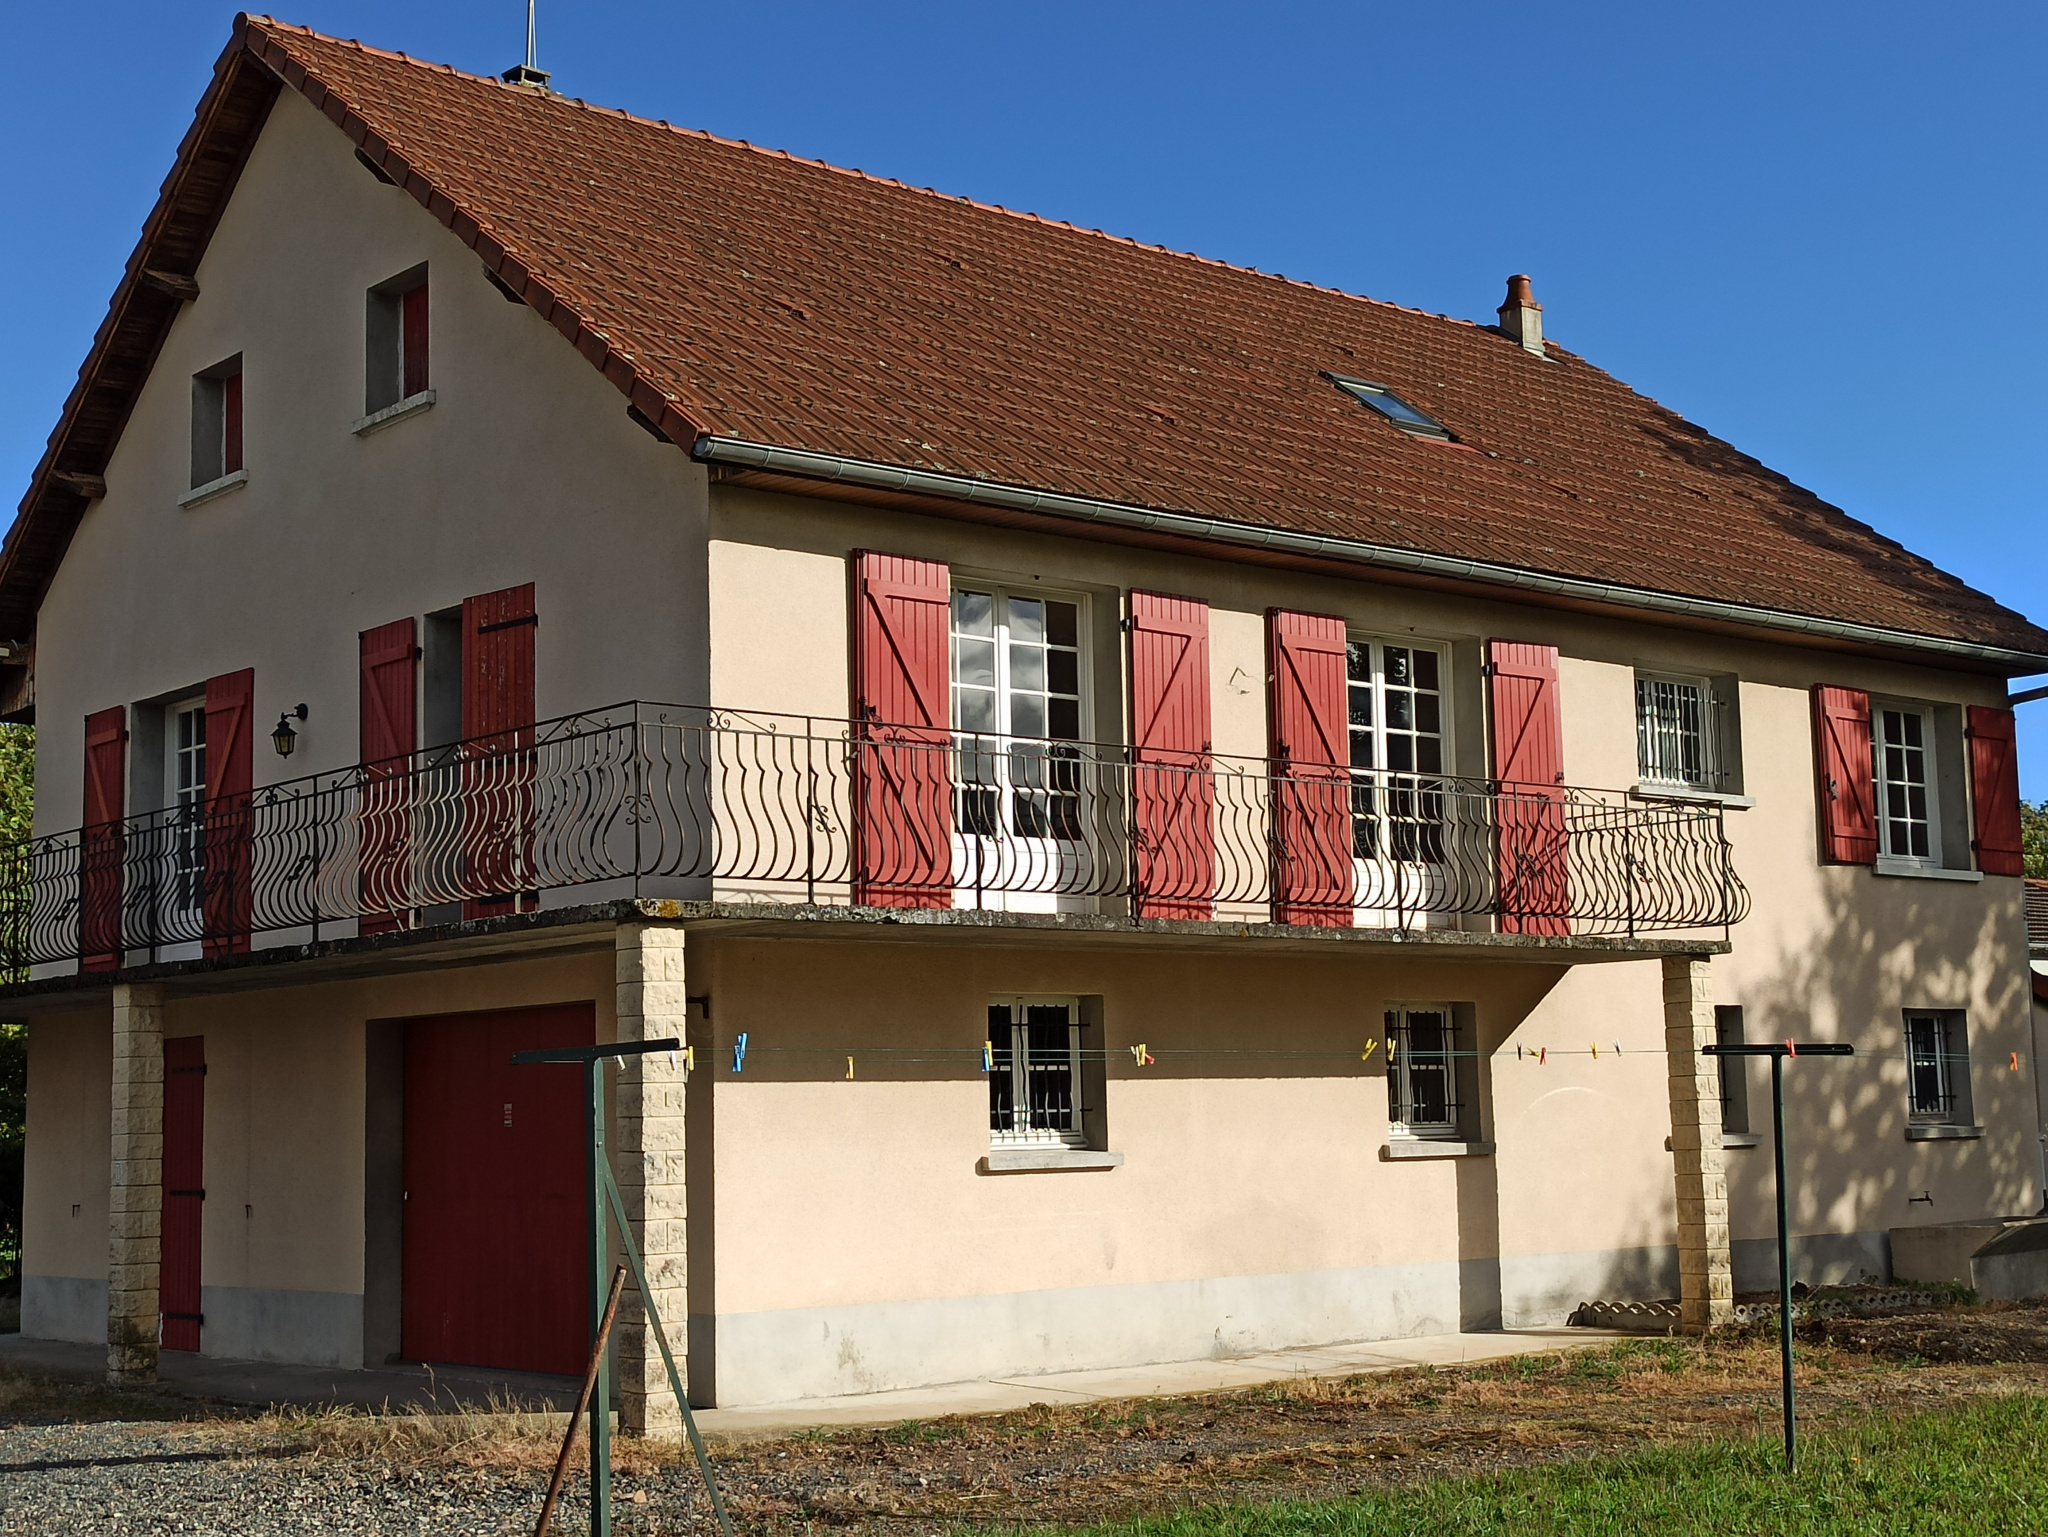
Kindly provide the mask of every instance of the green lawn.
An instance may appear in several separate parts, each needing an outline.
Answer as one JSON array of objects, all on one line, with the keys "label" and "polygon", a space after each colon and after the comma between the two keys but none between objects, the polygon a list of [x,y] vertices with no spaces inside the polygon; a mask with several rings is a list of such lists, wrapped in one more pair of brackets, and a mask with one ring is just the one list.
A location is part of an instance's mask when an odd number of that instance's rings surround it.
[{"label": "green lawn", "polygon": [[1460,1537],[1547,1534],[1630,1537],[1790,1533],[1794,1537],[1893,1537],[1897,1534],[1965,1534],[1969,1537],[2048,1535],[2048,1398],[2019,1396],[1984,1400],[1964,1410],[1800,1437],[1800,1471],[1787,1480],[1777,1438],[1636,1453],[1537,1470],[1439,1482],[1353,1499],[1216,1508],[1098,1529],[1099,1537]]}]

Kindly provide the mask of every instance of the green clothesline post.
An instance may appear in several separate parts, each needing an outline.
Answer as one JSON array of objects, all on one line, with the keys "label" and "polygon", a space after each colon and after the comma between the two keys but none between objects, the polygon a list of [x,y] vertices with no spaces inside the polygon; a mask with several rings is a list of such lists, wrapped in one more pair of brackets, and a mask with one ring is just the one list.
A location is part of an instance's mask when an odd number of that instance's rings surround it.
[{"label": "green clothesline post", "polygon": [[1779,1263],[1780,1328],[1784,1456],[1787,1474],[1796,1469],[1796,1437],[1793,1370],[1793,1330],[1791,1301],[1782,1067],[1787,1057],[1806,1056],[1846,1057],[1855,1054],[1853,1045],[1833,1043],[1802,1043],[1787,1041],[1782,1043],[1750,1045],[1709,1045],[1700,1049],[1708,1057],[1768,1057],[1772,1063],[1776,1205]]}]

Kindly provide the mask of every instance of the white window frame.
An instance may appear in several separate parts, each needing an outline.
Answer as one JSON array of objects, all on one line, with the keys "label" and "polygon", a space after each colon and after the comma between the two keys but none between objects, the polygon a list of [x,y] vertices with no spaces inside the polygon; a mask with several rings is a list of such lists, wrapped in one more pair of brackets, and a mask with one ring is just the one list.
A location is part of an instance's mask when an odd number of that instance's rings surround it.
[{"label": "white window frame", "polygon": [[[1638,750],[1638,778],[1642,784],[1662,788],[1719,792],[1725,788],[1727,777],[1723,737],[1725,704],[1713,678],[1705,675],[1637,670],[1634,681],[1634,709]],[[1695,689],[1699,710],[1697,775],[1689,776],[1685,773],[1683,742],[1656,710],[1656,689]]]},{"label": "white window frame", "polygon": [[[206,787],[205,696],[201,693],[164,706],[164,802],[171,819],[166,876],[168,882],[166,908],[172,914],[185,917],[198,912],[203,904]],[[190,746],[181,744],[180,729],[187,720],[196,721],[198,742]],[[196,753],[197,780],[187,778]]]},{"label": "white window frame", "polygon": [[[1910,1009],[1905,1011],[1905,1055],[1907,1071],[1907,1103],[1909,1123],[1921,1125],[1967,1124],[1971,1113],[1970,1072],[1966,1013],[1957,1009]],[[1933,1090],[1933,1108],[1922,1099],[1923,1073]]]},{"label": "white window frame", "polygon": [[[1448,1002],[1387,1003],[1384,1014],[1388,1054],[1389,1137],[1398,1140],[1433,1141],[1465,1141],[1465,1122],[1473,1107],[1461,1102],[1462,1080],[1467,1076],[1458,1072],[1459,1032],[1458,1011]],[[1417,1071],[1442,1073],[1447,1120],[1418,1122],[1409,1117],[1415,1105],[1415,1085]],[[1439,1014],[1448,1044],[1442,1051],[1421,1053],[1419,1062],[1412,1048],[1413,1016]]]},{"label": "white window frame", "polygon": [[[1871,705],[1874,798],[1880,858],[1887,863],[1927,869],[1943,868],[1942,811],[1939,795],[1940,750],[1935,711],[1929,706],[1906,701],[1873,699]],[[1896,789],[1908,797],[1909,814],[1911,791],[1923,789],[1927,850],[1924,854],[1913,852],[1909,838],[1903,851],[1895,847],[1895,822],[1903,821],[1910,825],[1920,820],[1910,815],[1898,819],[1891,815],[1892,791]],[[1891,744],[1886,741],[1887,716],[1918,720],[1921,728],[1921,745]],[[1907,776],[1895,777],[1890,773],[1891,753],[1918,754],[1922,778],[1918,786]]]},{"label": "white window frame", "polygon": [[[994,995],[989,1000],[990,1014],[999,1008],[1008,1009],[1010,1038],[1006,1044],[991,1016],[987,1049],[989,1057],[989,1133],[991,1149],[1040,1148],[1088,1148],[1091,1110],[1085,1099],[1089,1079],[1083,1072],[1083,1022],[1080,998],[1071,995]],[[1066,1051],[1055,1060],[1033,1063],[1028,1049],[1029,1011],[1032,1007],[1066,1009],[1068,1018]],[[1067,1073],[1068,1108],[1045,1116],[1049,1120],[1067,1119],[1067,1126],[1029,1124],[1038,1118],[1032,1097],[1034,1067],[1042,1066]],[[1011,1126],[1002,1128],[999,1087],[1008,1081]],[[1016,1127],[1016,1106],[1026,1106],[1026,1126]]]},{"label": "white window frame", "polygon": [[[1346,674],[1347,758],[1351,775],[1350,837],[1354,872],[1354,924],[1361,927],[1390,926],[1402,921],[1427,927],[1448,925],[1453,916],[1438,909],[1447,864],[1452,860],[1458,810],[1450,783],[1455,762],[1452,687],[1455,653],[1451,643],[1428,638],[1347,633]],[[1439,719],[1434,733],[1421,732],[1419,724],[1401,729],[1390,727],[1387,651],[1390,646],[1435,657],[1438,678],[1434,690],[1393,685],[1393,692],[1435,697]],[[1437,741],[1438,768],[1390,768],[1388,746],[1393,736]],[[1359,728],[1352,723],[1357,690],[1370,697],[1370,768],[1357,766]],[[1361,811],[1369,807],[1374,836],[1371,856],[1360,851]],[[1370,680],[1354,680],[1350,674],[1358,647],[1367,649]]]}]

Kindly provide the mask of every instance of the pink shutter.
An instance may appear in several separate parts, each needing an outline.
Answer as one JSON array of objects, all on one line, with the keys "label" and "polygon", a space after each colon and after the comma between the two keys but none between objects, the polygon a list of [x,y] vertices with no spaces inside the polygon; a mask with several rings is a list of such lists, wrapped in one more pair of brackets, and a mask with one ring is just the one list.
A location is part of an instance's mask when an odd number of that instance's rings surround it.
[{"label": "pink shutter", "polygon": [[2023,876],[2024,864],[2015,721],[2012,710],[1971,706],[1967,713],[1974,819],[1974,843],[1978,867],[1986,875]]},{"label": "pink shutter", "polygon": [[532,866],[535,697],[535,587],[530,583],[465,599],[463,609],[462,747],[466,879],[472,889],[493,894],[465,902],[465,918],[474,920],[537,907]]},{"label": "pink shutter", "polygon": [[1268,615],[1274,835],[1274,922],[1281,924],[1339,927],[1351,926],[1354,883],[1350,811],[1345,622],[1334,617],[1273,609]]},{"label": "pink shutter", "polygon": [[81,969],[91,971],[118,969],[122,959],[121,916],[124,852],[124,807],[126,708],[117,705],[85,717],[84,814],[80,853],[80,939]]},{"label": "pink shutter", "polygon": [[253,927],[251,871],[253,820],[253,669],[208,679],[206,690],[206,772],[202,952],[207,958],[247,952]]},{"label": "pink shutter", "polygon": [[222,378],[223,416],[222,475],[231,474],[244,469],[243,438],[243,376],[239,370]]},{"label": "pink shutter", "polygon": [[162,1132],[160,1262],[161,1345],[163,1349],[197,1351],[201,1343],[201,1240],[204,1187],[203,1133],[205,1066],[203,1037],[180,1037],[163,1041],[164,1071]]},{"label": "pink shutter", "polygon": [[1137,917],[1209,920],[1215,884],[1215,789],[1212,775],[1207,603],[1135,590],[1130,595],[1134,837],[1134,912]]},{"label": "pink shutter", "polygon": [[906,907],[952,906],[950,751],[950,569],[943,563],[859,550],[851,557],[854,609],[854,665],[858,740],[855,764],[856,842],[855,901],[864,905]]},{"label": "pink shutter", "polygon": [[1555,646],[1495,639],[1488,642],[1493,777],[1498,783],[1496,857],[1501,932],[1560,936],[1569,933],[1563,756],[1558,690],[1558,652]]},{"label": "pink shutter", "polygon": [[1813,691],[1820,861],[1829,864],[1873,865],[1878,845],[1875,815],[1875,790],[1870,699],[1864,691],[1831,686],[1817,686]]},{"label": "pink shutter", "polygon": [[360,633],[359,749],[362,772],[360,884],[363,913],[358,927],[361,933],[380,933],[403,927],[408,913],[408,872],[411,837],[411,758],[416,746],[416,627],[410,617]]},{"label": "pink shutter", "polygon": [[419,394],[429,388],[428,359],[428,287],[424,281],[419,286],[406,292],[401,299],[402,367],[402,393],[406,398]]}]

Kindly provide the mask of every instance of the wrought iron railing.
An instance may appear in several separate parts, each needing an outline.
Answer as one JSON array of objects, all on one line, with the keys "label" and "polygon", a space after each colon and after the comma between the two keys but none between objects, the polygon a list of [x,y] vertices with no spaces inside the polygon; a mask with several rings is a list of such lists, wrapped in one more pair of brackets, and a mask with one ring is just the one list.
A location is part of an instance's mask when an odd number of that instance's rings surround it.
[{"label": "wrought iron railing", "polygon": [[1141,754],[1117,745],[1008,738],[741,711],[626,703],[471,742],[271,785],[192,809],[158,811],[0,847],[0,949],[8,966],[113,966],[138,960],[437,924],[613,895],[746,898],[897,906],[1068,910],[1325,925],[1423,926],[1490,917],[1503,930],[1554,934],[1632,934],[1726,926],[1745,915],[1749,896],[1733,869],[1718,806],[1633,802],[1620,794],[1185,754]]}]

